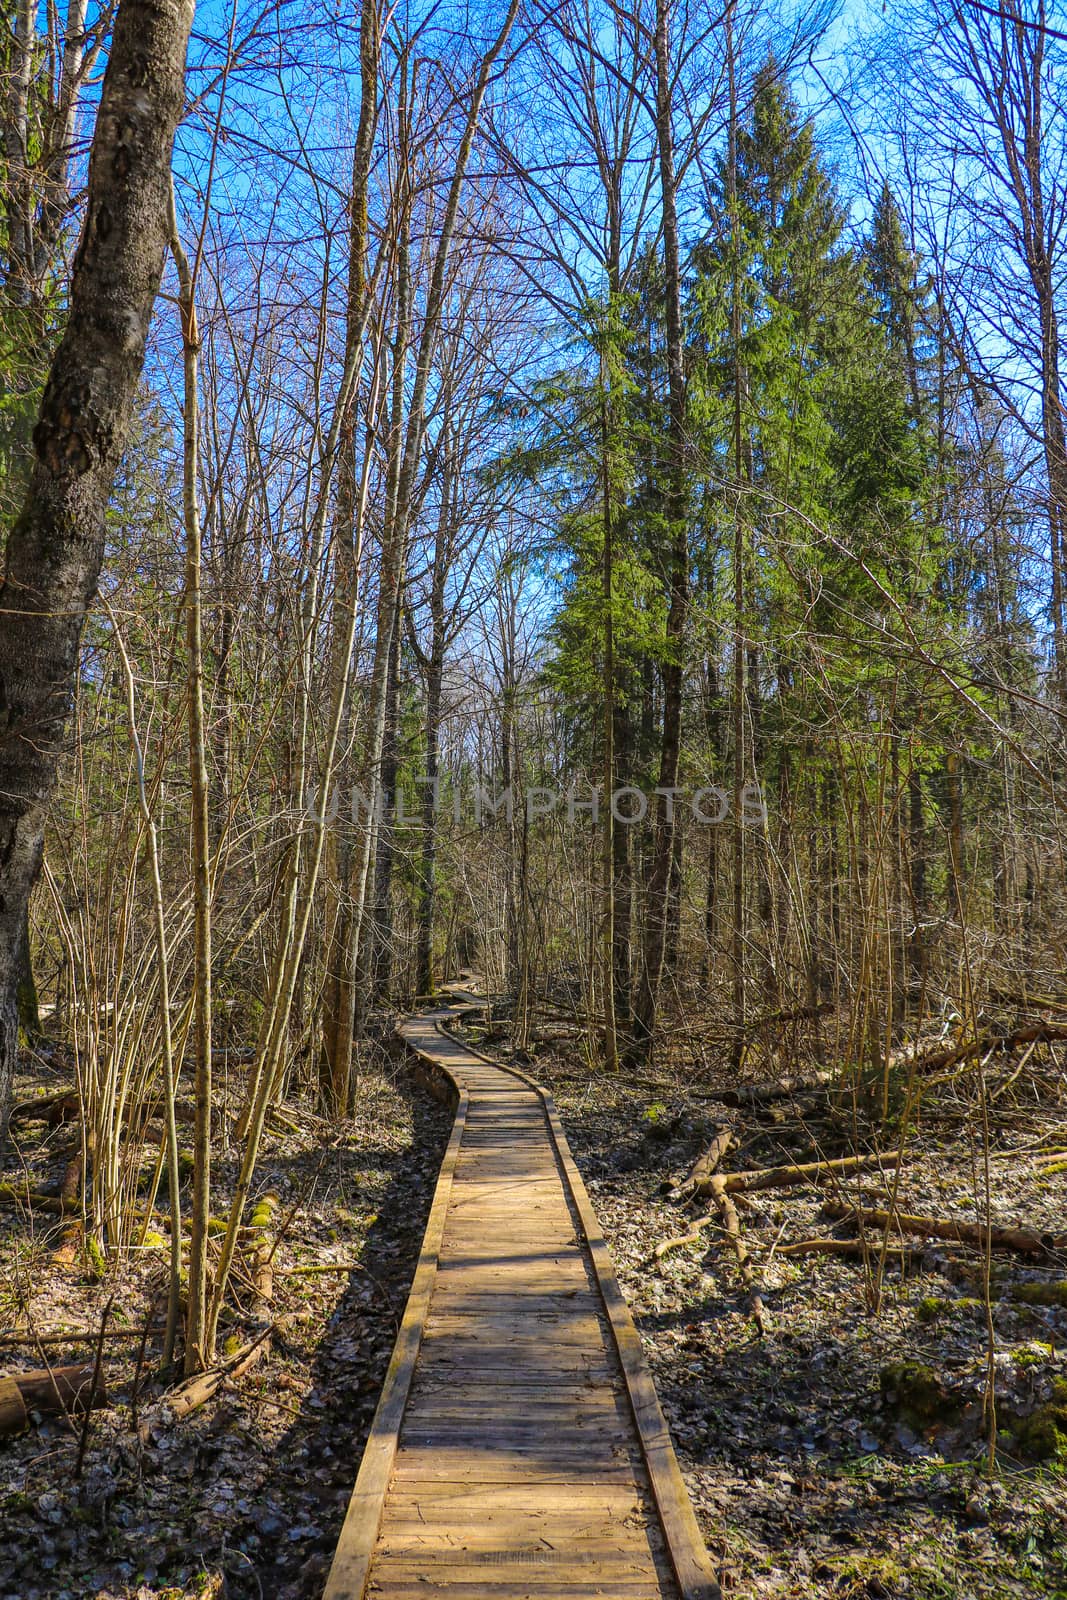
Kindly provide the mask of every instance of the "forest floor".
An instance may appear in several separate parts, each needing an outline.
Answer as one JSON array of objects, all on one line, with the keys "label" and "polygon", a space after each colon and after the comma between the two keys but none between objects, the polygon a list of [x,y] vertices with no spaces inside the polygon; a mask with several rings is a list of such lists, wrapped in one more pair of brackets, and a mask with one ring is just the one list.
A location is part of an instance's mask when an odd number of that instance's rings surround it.
[{"label": "forest floor", "polygon": [[[888,1268],[878,1311],[872,1310],[862,1260],[776,1254],[788,1242],[849,1232],[819,1215],[828,1191],[805,1186],[734,1196],[769,1324],[761,1338],[733,1256],[720,1226],[656,1263],[655,1246],[686,1233],[711,1202],[672,1203],[668,1192],[725,1123],[739,1143],[725,1165],[739,1171],[846,1154],[824,1094],[731,1110],[712,1100],[716,1073],[664,1072],[639,1085],[585,1073],[571,1044],[542,1049],[530,1071],[552,1090],[638,1325],[701,1527],[720,1568],[724,1596],[936,1600],[1067,1597],[1067,1256],[1038,1265],[999,1251],[992,1260],[993,1354],[999,1441],[996,1472],[983,1471],[986,1433],[982,1402],[989,1352],[980,1249],[909,1239],[916,1250],[905,1268]],[[1062,1234],[1067,1224],[1067,1170],[1040,1154],[1067,1144],[1067,1060],[1048,1057],[1038,1099],[1024,1088],[992,1108],[992,1221]],[[961,1103],[934,1098],[911,1139],[899,1191],[901,1210],[973,1222],[984,1166],[975,1149],[974,1118]],[[878,1173],[845,1181],[838,1192],[859,1203],[884,1204],[889,1192]],[[1010,1298],[1025,1284],[1051,1285],[1052,1306],[1030,1305]],[[1059,1424],[1038,1434],[1032,1424],[1052,1402]],[[1040,1462],[1033,1458],[1041,1443],[1058,1455]],[[488,1048],[499,1051],[506,1035],[498,1029]],[[724,1070],[719,1088],[737,1082]]]},{"label": "forest floor", "polygon": [[[62,1420],[48,1419],[0,1446],[0,1598],[7,1600],[296,1600],[321,1594],[405,1303],[452,1117],[416,1083],[402,1058],[361,1078],[358,1116],[337,1135],[299,1104],[286,1103],[257,1166],[253,1192],[279,1196],[271,1316],[284,1319],[267,1360],[180,1422],[174,1422],[159,1383],[146,1377],[134,1412],[139,1334],[165,1281],[164,1250],[140,1250],[126,1267],[95,1282],[82,1262],[57,1261],[56,1228],[0,1209],[0,1370],[93,1361],[93,1343],[4,1345],[4,1330],[97,1329],[109,1298],[116,1296],[108,1328],[135,1336],[106,1341],[104,1363],[111,1406],[93,1412],[82,1476],[76,1476],[79,1433]],[[70,1144],[70,1130],[34,1127],[20,1138],[21,1163],[0,1177],[57,1178],[56,1148]],[[215,1174],[221,1215],[236,1166],[219,1152]],[[20,1097],[34,1086],[23,1078]]]},{"label": "forest floor", "polygon": [[[1000,1439],[996,1474],[983,1473],[983,1390],[989,1355],[980,1252],[958,1244],[917,1245],[904,1273],[889,1267],[875,1312],[862,1261],[778,1254],[788,1242],[847,1231],[820,1216],[824,1189],[765,1190],[740,1200],[741,1223],[769,1318],[762,1338],[720,1229],[655,1263],[655,1246],[685,1231],[707,1203],[678,1205],[668,1191],[725,1122],[739,1142],[726,1164],[733,1171],[846,1152],[825,1094],[731,1110],[715,1101],[715,1072],[664,1068],[638,1084],[585,1071],[573,1042],[547,1040],[529,1069],[553,1091],[642,1335],[685,1476],[728,1597],[906,1597],[910,1600],[1027,1597],[1067,1600],[1067,1470],[1062,1459],[1034,1460],[1034,1416],[1058,1414],[1067,1378],[1067,1286],[1040,1294],[1061,1304],[1033,1305],[1011,1298],[1025,1285],[1063,1283],[1067,1264],[998,1253],[993,1262],[993,1358]],[[78,1329],[82,1342],[44,1348],[50,1362],[92,1361],[91,1334],[114,1294],[104,1365],[112,1405],[93,1414],[81,1477],[77,1477],[78,1431],[48,1418],[0,1448],[0,1600],[312,1600],[322,1589],[410,1281],[450,1119],[399,1063],[383,1063],[363,1078],[358,1118],[337,1135],[300,1105],[287,1102],[257,1172],[256,1192],[279,1195],[273,1314],[285,1320],[269,1359],[188,1418],[174,1423],[159,1382],[145,1376],[135,1410],[138,1338],[165,1273],[160,1250],[142,1250],[117,1278],[56,1257],[57,1229],[0,1209],[0,1330]],[[991,1166],[994,1221],[1062,1231],[1067,1174],[1042,1154],[1065,1144],[1062,1056],[1030,1097],[1017,1085],[993,1109]],[[911,1211],[973,1220],[982,1171],[964,1103],[927,1105],[899,1189]],[[19,1163],[1,1176],[56,1185],[70,1128],[23,1130]],[[43,1364],[36,1345],[0,1343],[0,1371]],[[883,1179],[871,1173],[844,1186],[849,1198],[884,1199]],[[507,1060],[507,1030],[495,1029],[487,1045]],[[219,1160],[220,1212],[233,1165]],[[1041,1437],[1059,1450],[1064,1434],[1050,1423]]]}]

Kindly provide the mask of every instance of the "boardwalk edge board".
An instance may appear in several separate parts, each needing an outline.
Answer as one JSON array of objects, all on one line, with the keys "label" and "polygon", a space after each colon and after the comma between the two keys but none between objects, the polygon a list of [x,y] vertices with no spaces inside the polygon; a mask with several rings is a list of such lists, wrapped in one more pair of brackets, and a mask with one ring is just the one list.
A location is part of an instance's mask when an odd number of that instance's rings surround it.
[{"label": "boardwalk edge board", "polygon": [[[538,1096],[564,1188],[580,1226],[611,1335],[664,1540],[665,1551],[682,1600],[721,1600],[720,1590],[690,1502],[635,1325],[612,1266],[608,1249],[549,1092],[516,1067],[504,1064],[464,1041],[455,1039],[428,1007],[422,1019],[462,1050],[513,1077]],[[452,1076],[446,1064],[412,1042],[403,1032],[405,1018],[397,1026],[396,1033],[436,1078],[450,1082],[459,1104],[439,1176],[409,1297],[322,1600],[364,1600],[398,1449],[399,1437],[432,1300],[454,1176],[467,1121],[470,1094]],[[486,1008],[477,996],[457,985],[444,987],[442,996],[454,996],[449,1022]],[[483,1589],[487,1600],[492,1590],[492,1581]]]}]

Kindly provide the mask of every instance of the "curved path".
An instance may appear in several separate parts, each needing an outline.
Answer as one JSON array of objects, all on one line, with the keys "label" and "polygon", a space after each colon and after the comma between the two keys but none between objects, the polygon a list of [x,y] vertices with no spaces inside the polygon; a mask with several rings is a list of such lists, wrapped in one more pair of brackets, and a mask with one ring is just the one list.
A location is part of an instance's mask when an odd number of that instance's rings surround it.
[{"label": "curved path", "polygon": [[448,1023],[477,1008],[477,997],[457,988],[452,1003],[411,1017],[397,1029],[427,1071],[443,1080],[458,1105],[409,1300],[327,1585],[325,1600],[413,1600],[416,1596],[458,1600],[584,1600],[718,1600],[718,1591],[628,1309],[618,1286],[598,1224],[549,1095],[513,1069],[501,1067],[443,1031]]}]

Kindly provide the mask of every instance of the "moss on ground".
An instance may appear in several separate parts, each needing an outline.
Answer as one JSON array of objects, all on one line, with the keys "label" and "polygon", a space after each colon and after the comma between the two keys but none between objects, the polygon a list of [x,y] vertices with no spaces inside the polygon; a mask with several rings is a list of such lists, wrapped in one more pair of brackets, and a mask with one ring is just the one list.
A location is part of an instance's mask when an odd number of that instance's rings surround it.
[{"label": "moss on ground", "polygon": [[880,1382],[883,1403],[908,1425],[919,1431],[956,1419],[960,1409],[959,1400],[949,1393],[933,1368],[921,1362],[909,1359],[889,1364],[881,1369]]}]

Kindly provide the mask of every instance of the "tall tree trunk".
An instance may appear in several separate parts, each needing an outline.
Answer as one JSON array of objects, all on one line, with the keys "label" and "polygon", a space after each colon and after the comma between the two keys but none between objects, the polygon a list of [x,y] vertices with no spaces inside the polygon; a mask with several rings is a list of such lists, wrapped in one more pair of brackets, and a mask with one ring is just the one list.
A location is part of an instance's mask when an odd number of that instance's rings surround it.
[{"label": "tall tree trunk", "polygon": [[426,673],[426,702],[424,728],[425,779],[421,807],[421,853],[419,871],[416,986],[419,994],[430,995],[434,990],[433,948],[436,908],[436,871],[440,728],[443,678],[443,617],[435,614],[433,620],[433,638]]},{"label": "tall tree trunk", "polygon": [[[615,786],[615,668],[613,598],[613,489],[611,448],[614,422],[612,398],[612,353],[609,347],[601,364],[602,494],[602,600],[604,617],[603,695],[602,718],[603,725],[602,896],[601,968],[604,1017],[604,1070],[616,1073],[619,1063],[617,1031],[615,947],[615,867],[616,829],[611,800]],[[604,336],[609,341],[613,327],[614,299],[609,304],[609,326]]]},{"label": "tall tree trunk", "polygon": [[[615,826],[612,830],[613,959],[616,1031],[628,1031],[632,1025],[632,972],[633,872],[630,852],[631,828]],[[625,775],[631,762],[633,747],[633,725],[628,708],[616,694],[614,706],[613,766],[616,773]]]},{"label": "tall tree trunk", "polygon": [[[661,192],[666,316],[666,346],[669,398],[664,503],[665,520],[669,531],[667,645],[663,671],[663,715],[658,788],[667,792],[677,787],[681,732],[684,635],[688,600],[688,533],[686,521],[686,396],[682,323],[681,265],[677,215],[669,22],[671,0],[656,0],[655,55],[656,77],[656,134]],[[641,976],[632,1020],[633,1055],[637,1061],[649,1058],[657,1019],[665,945],[675,829],[674,796],[662,792],[658,797],[653,856],[646,897],[646,919]]]},{"label": "tall tree trunk", "polygon": [[[334,872],[328,908],[320,1081],[334,1113],[343,1114],[347,1105],[351,1065],[354,977],[349,956],[352,941],[348,895],[353,846],[349,817],[343,813],[349,802],[351,706],[351,645],[355,632],[366,479],[358,486],[355,461],[356,401],[354,387],[339,417],[337,493],[334,510],[335,559],[337,574],[337,607],[348,617],[335,628],[331,669],[334,696],[341,707],[338,776],[342,815],[331,839]],[[376,132],[380,42],[377,0],[362,0],[360,32],[361,93],[359,122],[353,156],[346,320],[346,364],[351,364],[362,351],[370,310],[366,279],[366,256],[369,232],[368,195]],[[330,806],[330,795],[320,796],[324,811]]]},{"label": "tall tree trunk", "polygon": [[[360,769],[368,787],[379,781],[384,737],[388,660],[402,580],[408,524],[425,430],[427,395],[447,291],[447,273],[467,170],[494,64],[507,43],[518,8],[518,0],[511,1],[499,31],[482,58],[455,161],[434,254],[416,360],[394,503],[386,512],[379,586],[378,625]],[[372,829],[368,822],[357,835],[352,882],[352,946],[357,958],[363,935],[372,846]]]},{"label": "tall tree trunk", "polygon": [[924,803],[921,772],[912,763],[907,778],[908,812],[908,864],[911,922],[911,930],[908,941],[908,1006],[913,1012],[919,1006],[924,987],[926,959],[924,923],[926,911],[926,849]]},{"label": "tall tree trunk", "polygon": [[416,990],[422,995],[434,992],[433,945],[435,928],[437,832],[439,808],[439,747],[445,655],[448,632],[445,599],[445,588],[449,567],[449,539],[455,509],[453,505],[454,457],[450,444],[448,411],[442,421],[442,484],[430,597],[431,636],[429,654],[419,656],[425,679],[424,749],[425,763],[421,809],[421,846],[417,900],[417,921]]},{"label": "tall tree trunk", "polygon": [[741,498],[749,456],[743,432],[743,400],[746,384],[741,361],[741,296],[740,231],[737,210],[737,142],[738,110],[733,31],[734,5],[732,0],[726,11],[726,46],[729,93],[727,192],[731,246],[731,340],[733,371],[732,400],[734,493],[732,687],[731,709],[733,781],[732,848],[732,980],[734,1015],[734,1063],[739,1066],[744,1045],[745,1011],[745,840],[742,798],[745,779],[745,534]]},{"label": "tall tree trunk", "polygon": [[391,989],[393,964],[392,884],[396,845],[397,782],[399,771],[399,703],[400,685],[401,601],[398,596],[397,610],[394,616],[388,669],[385,723],[381,769],[382,809],[375,852],[374,919],[370,975],[372,998],[387,999]]},{"label": "tall tree trunk", "polygon": [[199,390],[198,385],[199,336],[196,317],[194,276],[180,240],[172,187],[170,199],[171,248],[179,279],[179,309],[182,329],[184,390],[183,427],[183,518],[186,543],[185,582],[186,637],[188,658],[187,707],[190,784],[190,819],[192,895],[194,913],[193,1028],[195,1075],[194,1159],[185,1366],[188,1374],[207,1364],[214,1352],[203,1347],[207,1311],[208,1229],[210,1218],[210,1182],[212,1078],[211,919],[209,871],[209,794],[206,758],[201,587],[202,550],[198,497]]},{"label": "tall tree trunk", "polygon": [[67,326],[50,371],[33,440],[35,456],[27,499],[9,537],[0,600],[0,1137],[4,1134],[18,1047],[17,987],[23,956],[26,905],[41,861],[45,815],[55,783],[71,699],[84,616],[96,586],[104,551],[104,516],[124,445],[144,361],[145,342],[168,243],[170,163],[175,127],[183,105],[185,56],[193,9],[187,0],[121,0],[93,140],[84,228],[74,264]]}]

